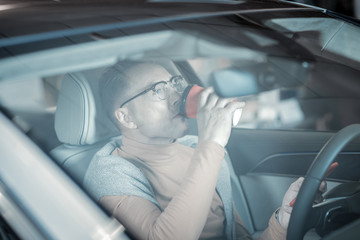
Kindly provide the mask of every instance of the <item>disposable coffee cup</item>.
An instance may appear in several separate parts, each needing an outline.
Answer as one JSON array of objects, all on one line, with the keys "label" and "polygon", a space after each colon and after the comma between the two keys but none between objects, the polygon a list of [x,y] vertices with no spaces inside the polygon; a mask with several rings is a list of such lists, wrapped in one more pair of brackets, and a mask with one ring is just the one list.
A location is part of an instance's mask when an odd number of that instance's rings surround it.
[{"label": "disposable coffee cup", "polygon": [[[180,106],[180,113],[184,116],[188,117],[189,118],[195,119],[197,114],[198,102],[200,92],[204,89],[204,88],[197,85],[189,85],[184,91],[182,95]],[[242,109],[236,109],[234,113],[233,114],[232,125],[235,126],[237,125],[241,117],[242,113]]]}]

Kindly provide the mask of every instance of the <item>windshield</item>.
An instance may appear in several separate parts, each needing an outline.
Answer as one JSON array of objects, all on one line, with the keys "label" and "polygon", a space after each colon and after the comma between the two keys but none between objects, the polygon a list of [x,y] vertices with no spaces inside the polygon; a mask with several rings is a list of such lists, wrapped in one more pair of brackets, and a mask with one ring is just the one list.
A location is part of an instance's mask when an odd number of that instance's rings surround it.
[{"label": "windshield", "polygon": [[[151,61],[158,60],[171,62],[190,84],[197,84],[205,87],[213,85],[215,80],[219,84],[233,86],[223,77],[217,79],[213,76],[228,76],[220,73],[231,72],[232,79],[241,79],[245,72],[255,88],[251,89],[239,88],[237,93],[240,101],[247,102],[237,128],[273,129],[291,129],[333,131],[360,120],[358,71],[353,68],[358,66],[358,54],[348,54],[359,50],[353,42],[359,32],[356,26],[333,19],[327,18],[282,18],[266,19],[265,25],[277,32],[267,29],[260,29],[243,25],[241,18],[226,18],[216,17],[184,22],[170,23],[154,29],[154,33],[138,34],[126,30],[128,35],[118,39],[115,38],[103,44],[100,42],[67,47],[57,50],[40,52],[22,56],[22,62],[11,59],[2,62],[3,79],[0,83],[0,100],[2,108],[6,110],[14,122],[45,149],[50,151],[60,143],[54,127],[58,101],[64,77],[71,72],[91,72],[93,76],[100,76],[104,68],[114,64],[120,59]],[[180,29],[175,31],[163,30],[164,28]],[[317,30],[311,30],[315,25]]]}]

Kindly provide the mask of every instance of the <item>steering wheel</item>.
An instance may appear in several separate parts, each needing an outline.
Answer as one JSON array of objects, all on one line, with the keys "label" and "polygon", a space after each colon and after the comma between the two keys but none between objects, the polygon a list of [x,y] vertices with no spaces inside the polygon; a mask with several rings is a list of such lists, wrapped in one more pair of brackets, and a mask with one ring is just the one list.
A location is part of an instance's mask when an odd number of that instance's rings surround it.
[{"label": "steering wheel", "polygon": [[[327,142],[323,147],[314,160],[307,173],[297,197],[295,204],[294,204],[287,231],[287,240],[298,240],[302,239],[307,231],[319,224],[319,220],[320,218],[324,219],[334,210],[344,207],[349,204],[350,200],[346,198],[346,200],[339,198],[339,200],[331,201],[328,203],[318,204],[320,207],[313,206],[313,202],[318,189],[319,189],[320,184],[324,177],[327,169],[344,147],[355,138],[360,135],[360,124],[356,124],[345,127],[331,138]],[[359,194],[357,194],[357,199],[353,199],[352,202],[359,201]]]}]

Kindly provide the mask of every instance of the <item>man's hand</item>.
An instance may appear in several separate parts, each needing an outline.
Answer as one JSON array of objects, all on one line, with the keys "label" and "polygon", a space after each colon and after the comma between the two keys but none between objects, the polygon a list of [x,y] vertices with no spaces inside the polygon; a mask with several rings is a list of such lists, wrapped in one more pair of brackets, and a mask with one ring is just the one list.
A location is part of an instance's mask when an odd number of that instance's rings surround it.
[{"label": "man's hand", "polygon": [[[301,177],[298,180],[291,184],[289,188],[285,194],[283,200],[282,205],[279,212],[279,221],[280,225],[286,229],[287,229],[289,222],[289,221],[293,206],[296,200],[296,198],[301,187],[302,183],[304,179],[305,178]],[[322,181],[314,199],[314,204],[320,203],[323,199],[322,194],[327,190],[327,186],[326,181]],[[325,179],[339,166],[339,162],[333,162],[328,168],[325,174],[323,179]]]},{"label": "man's hand", "polygon": [[[279,222],[282,227],[286,229],[287,229],[289,223],[290,217],[293,207],[294,202],[297,196],[302,184],[305,178],[301,177],[291,184],[284,196],[279,212]],[[325,181],[322,181],[319,188],[315,198],[314,203],[318,203],[322,201],[322,194],[326,191],[327,185]]]},{"label": "man's hand", "polygon": [[234,99],[229,99],[219,98],[214,92],[213,88],[211,87],[205,89],[200,93],[198,105],[197,120],[199,136],[199,142],[204,141],[213,141],[219,144],[224,147],[227,143],[230,135],[232,124],[232,117],[235,110],[238,109],[243,108],[245,104],[242,102],[231,101]]}]

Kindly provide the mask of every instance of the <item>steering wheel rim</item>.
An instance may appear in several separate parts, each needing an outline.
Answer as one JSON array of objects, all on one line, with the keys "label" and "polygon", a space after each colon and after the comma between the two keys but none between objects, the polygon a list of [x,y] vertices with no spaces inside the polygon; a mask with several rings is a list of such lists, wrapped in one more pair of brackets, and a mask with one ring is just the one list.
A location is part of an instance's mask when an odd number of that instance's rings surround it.
[{"label": "steering wheel rim", "polygon": [[352,141],[356,137],[360,136],[360,124],[354,124],[346,127],[330,138],[317,155],[306,174],[292,211],[287,231],[287,240],[302,240],[308,229],[306,229],[306,222],[312,207],[313,201],[321,182],[325,175],[327,169],[346,145]]}]

